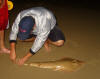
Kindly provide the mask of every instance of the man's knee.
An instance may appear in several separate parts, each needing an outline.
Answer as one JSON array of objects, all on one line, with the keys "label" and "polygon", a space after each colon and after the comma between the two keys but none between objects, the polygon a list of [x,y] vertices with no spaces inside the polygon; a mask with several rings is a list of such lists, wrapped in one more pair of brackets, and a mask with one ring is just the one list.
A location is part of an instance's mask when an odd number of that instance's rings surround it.
[{"label": "man's knee", "polygon": [[60,40],[56,42],[56,45],[59,46],[63,46],[64,44],[64,40]]}]

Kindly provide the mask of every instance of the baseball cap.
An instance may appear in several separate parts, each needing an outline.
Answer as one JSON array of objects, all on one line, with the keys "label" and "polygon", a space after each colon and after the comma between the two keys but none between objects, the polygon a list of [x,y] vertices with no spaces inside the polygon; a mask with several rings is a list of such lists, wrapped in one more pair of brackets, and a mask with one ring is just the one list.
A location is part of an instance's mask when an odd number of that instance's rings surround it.
[{"label": "baseball cap", "polygon": [[29,37],[33,27],[35,23],[35,21],[32,16],[26,16],[22,18],[19,24],[19,28],[18,37],[20,40],[25,40]]}]

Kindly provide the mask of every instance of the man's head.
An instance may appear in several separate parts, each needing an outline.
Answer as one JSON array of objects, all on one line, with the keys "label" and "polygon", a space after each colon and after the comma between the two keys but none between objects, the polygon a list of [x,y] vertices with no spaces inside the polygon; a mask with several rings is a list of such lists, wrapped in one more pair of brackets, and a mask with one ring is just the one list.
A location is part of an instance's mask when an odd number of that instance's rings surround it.
[{"label": "man's head", "polygon": [[22,18],[19,24],[19,28],[18,37],[20,40],[24,40],[28,39],[30,35],[32,30],[35,23],[35,19],[34,21],[33,17],[29,16],[26,16]]}]

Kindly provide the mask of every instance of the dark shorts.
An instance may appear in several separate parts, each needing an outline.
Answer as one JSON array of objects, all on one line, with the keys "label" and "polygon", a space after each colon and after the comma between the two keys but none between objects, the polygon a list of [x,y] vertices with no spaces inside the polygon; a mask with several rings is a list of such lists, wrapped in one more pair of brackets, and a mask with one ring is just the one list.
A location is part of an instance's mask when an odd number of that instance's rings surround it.
[{"label": "dark shorts", "polygon": [[[61,40],[64,40],[65,42],[65,38],[64,35],[61,30],[60,30],[58,26],[55,26],[50,32],[49,37],[48,35],[49,40],[53,41],[54,42]],[[35,36],[37,35],[31,34],[28,39],[33,37],[37,37]]]},{"label": "dark shorts", "polygon": [[64,35],[61,30],[60,30],[58,26],[55,26],[51,31],[48,37],[51,41],[55,42],[59,40],[64,40],[65,42],[65,38]]}]

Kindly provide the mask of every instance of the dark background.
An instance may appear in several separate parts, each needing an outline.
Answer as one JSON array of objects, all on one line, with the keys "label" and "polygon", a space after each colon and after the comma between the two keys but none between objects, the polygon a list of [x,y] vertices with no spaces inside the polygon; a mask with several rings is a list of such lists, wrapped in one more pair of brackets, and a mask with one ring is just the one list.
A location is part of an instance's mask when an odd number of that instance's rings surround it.
[{"label": "dark background", "polygon": [[93,8],[100,8],[100,2],[96,0],[10,0],[14,2],[14,4],[18,4],[27,3],[35,2],[40,3],[40,2],[51,3],[57,5],[67,5],[65,6],[69,5],[73,5],[71,6],[75,5],[79,7]]}]

